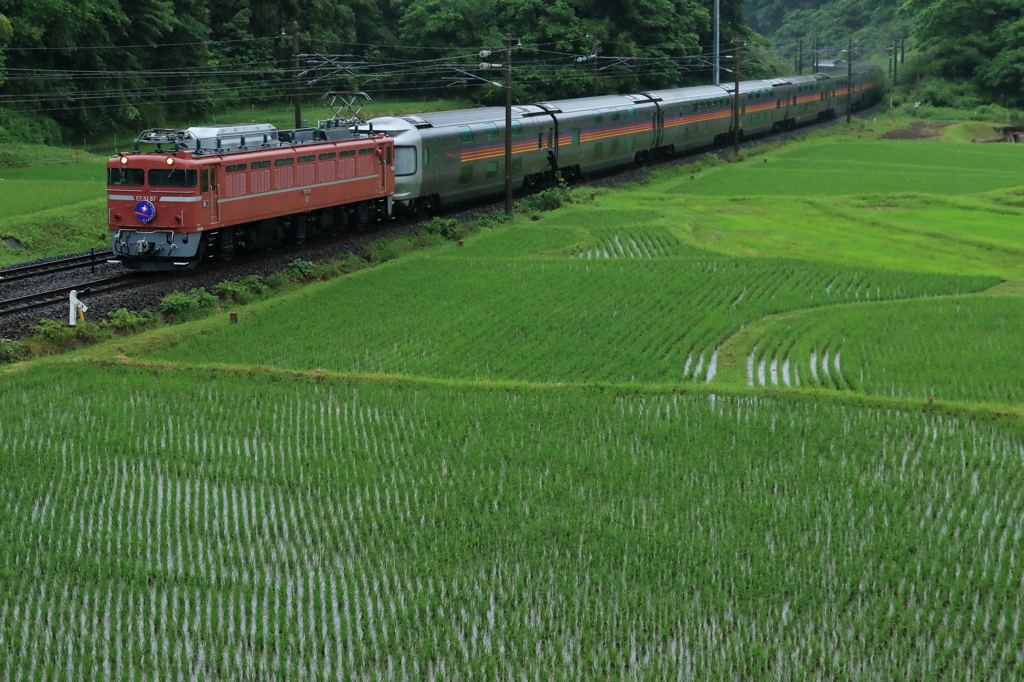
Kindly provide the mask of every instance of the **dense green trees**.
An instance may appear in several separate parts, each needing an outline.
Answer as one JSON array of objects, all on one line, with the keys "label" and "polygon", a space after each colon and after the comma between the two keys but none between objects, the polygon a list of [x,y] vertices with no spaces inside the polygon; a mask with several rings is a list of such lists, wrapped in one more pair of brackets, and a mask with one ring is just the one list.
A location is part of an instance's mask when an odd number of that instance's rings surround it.
[{"label": "dense green trees", "polygon": [[1024,0],[908,0],[905,8],[915,16],[914,35],[919,47],[919,68],[926,74],[941,78],[943,83],[930,83],[929,98],[938,104],[975,106],[990,102],[1017,107],[1024,106]]},{"label": "dense green trees", "polygon": [[905,37],[913,48],[904,72],[906,79],[900,92],[907,98],[939,106],[972,107],[992,103],[1013,107],[1024,107],[1024,0],[746,0],[745,8],[752,28],[772,38],[781,48],[788,49],[800,38],[817,38],[825,45],[843,45],[849,37],[859,42],[866,57],[874,53],[879,59],[895,37]]},{"label": "dense green trees", "polygon": [[[0,0],[0,11],[11,21],[0,21],[0,51],[6,46],[7,78],[0,91],[0,138],[15,136],[14,130],[29,120],[32,135],[53,138],[58,128],[44,124],[50,118],[74,136],[161,123],[172,111],[175,118],[203,118],[216,108],[243,102],[278,99],[291,88],[292,31],[297,23],[301,52],[342,54],[366,63],[373,77],[328,79],[311,87],[310,91],[355,86],[379,94],[409,95],[412,91],[440,92],[456,72],[444,65],[455,63],[475,72],[479,49],[499,49],[504,34],[523,39],[516,51],[517,99],[535,99],[708,82],[708,65],[692,57],[711,51],[711,0],[305,0]],[[743,21],[741,0],[722,0],[723,41],[750,34]],[[501,92],[469,77],[463,95],[485,102]],[[768,72],[774,65],[760,60],[757,72]]]}]

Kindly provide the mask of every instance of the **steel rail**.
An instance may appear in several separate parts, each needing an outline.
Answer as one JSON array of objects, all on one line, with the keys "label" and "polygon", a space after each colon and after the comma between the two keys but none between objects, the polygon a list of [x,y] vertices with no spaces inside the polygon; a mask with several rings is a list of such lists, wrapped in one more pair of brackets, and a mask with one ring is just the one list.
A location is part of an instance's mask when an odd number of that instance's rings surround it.
[{"label": "steel rail", "polygon": [[46,262],[0,269],[0,282],[7,282],[57,272],[105,263],[113,257],[110,252],[105,251],[101,253],[93,253],[62,258]]},{"label": "steel rail", "polygon": [[134,272],[115,276],[67,287],[63,287],[20,297],[0,301],[0,316],[60,303],[66,302],[71,291],[82,291],[89,288],[89,295],[104,293],[127,286],[139,280]]}]

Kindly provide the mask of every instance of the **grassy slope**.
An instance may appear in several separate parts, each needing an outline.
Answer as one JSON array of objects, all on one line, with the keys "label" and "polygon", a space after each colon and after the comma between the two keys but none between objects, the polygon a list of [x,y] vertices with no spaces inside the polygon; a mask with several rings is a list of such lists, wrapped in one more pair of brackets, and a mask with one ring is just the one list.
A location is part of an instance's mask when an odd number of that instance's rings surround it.
[{"label": "grassy slope", "polygon": [[0,266],[37,258],[109,246],[106,224],[104,191],[106,158],[83,152],[77,152],[38,145],[0,145],[0,162],[8,165],[0,168],[0,238],[15,238],[24,248],[11,248],[0,242]]}]

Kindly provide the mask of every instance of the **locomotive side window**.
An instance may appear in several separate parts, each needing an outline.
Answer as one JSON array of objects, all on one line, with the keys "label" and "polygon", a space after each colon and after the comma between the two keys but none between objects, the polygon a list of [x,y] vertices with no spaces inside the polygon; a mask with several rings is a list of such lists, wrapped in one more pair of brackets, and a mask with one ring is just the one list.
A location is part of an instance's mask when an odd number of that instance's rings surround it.
[{"label": "locomotive side window", "polygon": [[[416,174],[416,150],[414,146],[395,146],[395,176],[406,176]],[[427,153],[424,149],[424,158],[427,159]]]},{"label": "locomotive side window", "polygon": [[362,155],[373,154],[374,152],[374,148],[370,147],[368,148],[363,148],[359,150],[359,154]]},{"label": "locomotive side window", "polygon": [[208,191],[209,187],[209,176],[208,169],[205,168],[200,171],[200,191],[204,193]]},{"label": "locomotive side window", "polygon": [[336,158],[336,153],[332,152],[328,152],[330,153],[323,153],[319,155],[319,159],[321,160],[325,160],[332,159]]},{"label": "locomotive side window", "polygon": [[274,160],[274,165],[277,166],[288,165],[293,164],[295,158],[280,158]]},{"label": "locomotive side window", "polygon": [[344,150],[340,152],[339,151],[339,156],[342,157],[351,157],[355,155],[355,151],[353,150]]},{"label": "locomotive side window", "polygon": [[235,164],[233,165],[228,165],[226,168],[226,172],[231,172],[242,171],[246,170],[247,166],[246,164]]},{"label": "locomotive side window", "polygon": [[153,169],[149,171],[148,181],[151,187],[194,187],[196,184],[196,170],[174,169]]},{"label": "locomotive side window", "polygon": [[144,170],[135,168],[125,168],[121,167],[108,169],[108,185],[133,186],[143,186],[145,179],[145,174]]},{"label": "locomotive side window", "polygon": [[270,163],[269,160],[260,162],[258,161],[252,163],[250,167],[254,170],[256,169],[269,167]]},{"label": "locomotive side window", "polygon": [[306,156],[302,156],[298,157],[298,161],[299,163],[310,162],[315,160],[315,156],[313,155],[308,155]]}]

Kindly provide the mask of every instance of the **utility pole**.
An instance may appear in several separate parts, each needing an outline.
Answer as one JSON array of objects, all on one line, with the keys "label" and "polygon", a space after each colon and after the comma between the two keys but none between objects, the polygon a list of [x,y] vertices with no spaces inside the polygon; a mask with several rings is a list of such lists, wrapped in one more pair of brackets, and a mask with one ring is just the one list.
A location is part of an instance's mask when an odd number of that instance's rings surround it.
[{"label": "utility pole", "polygon": [[742,55],[743,44],[739,43],[736,48],[734,59],[734,106],[733,117],[734,121],[733,132],[733,138],[734,154],[737,159],[739,154],[740,98],[740,93],[739,89],[740,81],[740,66]]},{"label": "utility pole", "polygon": [[892,60],[892,71],[893,85],[894,87],[898,85],[898,68],[897,64],[898,50],[899,40],[894,41]]},{"label": "utility pole", "polygon": [[293,46],[292,64],[293,72],[293,89],[294,105],[295,129],[302,128],[301,104],[299,70],[299,33],[299,26],[297,22],[293,22],[292,30]]},{"label": "utility pole", "polygon": [[505,131],[504,168],[505,190],[505,202],[504,209],[506,215],[512,215],[513,210],[512,195],[512,101],[512,68],[511,64],[512,44],[513,39],[509,36],[505,36]]},{"label": "utility pole", "polygon": [[714,5],[714,62],[713,85],[720,85],[720,0],[715,0]]},{"label": "utility pole", "polygon": [[852,49],[852,36],[848,41],[847,59],[848,67],[847,92],[847,124],[850,125],[852,118],[852,114],[851,110],[852,104],[852,62],[853,58]]},{"label": "utility pole", "polygon": [[803,61],[803,47],[802,38],[798,40],[798,48],[797,67],[798,75],[802,75]]}]

